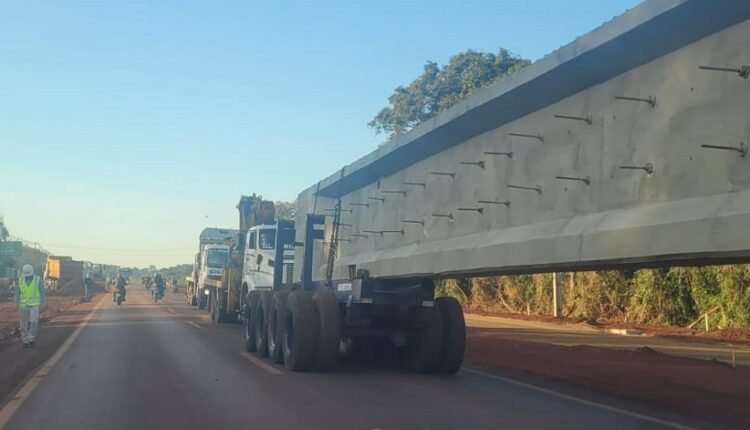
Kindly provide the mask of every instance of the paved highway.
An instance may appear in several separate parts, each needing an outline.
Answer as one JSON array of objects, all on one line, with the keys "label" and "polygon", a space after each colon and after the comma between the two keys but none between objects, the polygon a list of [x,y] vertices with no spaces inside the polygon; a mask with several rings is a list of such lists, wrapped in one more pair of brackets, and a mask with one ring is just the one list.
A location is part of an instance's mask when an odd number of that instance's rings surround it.
[{"label": "paved highway", "polygon": [[[126,305],[117,308],[108,300],[101,300],[42,366],[31,374],[0,411],[0,429],[231,429],[248,428],[271,429],[487,429],[509,428],[542,429],[628,428],[647,429],[707,427],[705,423],[688,422],[674,416],[608,399],[574,392],[568,388],[546,384],[539,389],[538,382],[491,375],[467,369],[452,377],[421,375],[371,364],[349,363],[330,373],[293,373],[243,352],[239,325],[213,325],[202,311],[184,306],[182,298],[174,296],[163,304],[153,305],[143,288],[131,287]],[[66,328],[64,319],[41,329],[39,350],[4,351],[6,358],[38,353],[44,348],[45,332]]]}]

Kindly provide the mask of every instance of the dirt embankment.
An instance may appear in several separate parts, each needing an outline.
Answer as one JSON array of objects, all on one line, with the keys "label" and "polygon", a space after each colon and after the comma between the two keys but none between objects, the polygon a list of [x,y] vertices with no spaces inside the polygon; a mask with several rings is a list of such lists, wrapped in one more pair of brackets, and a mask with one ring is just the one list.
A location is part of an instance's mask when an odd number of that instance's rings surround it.
[{"label": "dirt embankment", "polygon": [[668,356],[646,348],[636,351],[626,351],[584,346],[569,347],[533,342],[517,341],[479,333],[469,328],[465,364],[489,370],[504,371],[511,370],[525,372],[578,386],[683,415],[727,425],[746,426],[750,424],[750,368],[744,367],[732,368],[722,363]]},{"label": "dirt embankment", "polygon": [[529,321],[536,321],[560,324],[582,324],[590,327],[606,329],[611,328],[637,329],[646,334],[664,337],[678,337],[682,339],[690,338],[705,341],[730,342],[750,344],[750,330],[730,328],[705,330],[700,327],[690,329],[682,327],[658,327],[639,324],[611,321],[587,321],[579,318],[555,317],[548,315],[523,314],[504,312],[486,312],[473,310],[469,313],[486,316],[494,316]]},{"label": "dirt embankment", "polygon": [[[12,298],[5,298],[0,301],[0,342],[13,338],[20,337],[18,314],[17,310],[13,303]],[[40,321],[45,322],[64,312],[64,311],[81,302],[81,298],[77,294],[65,295],[59,295],[48,295],[46,301],[41,310],[40,315]]]}]

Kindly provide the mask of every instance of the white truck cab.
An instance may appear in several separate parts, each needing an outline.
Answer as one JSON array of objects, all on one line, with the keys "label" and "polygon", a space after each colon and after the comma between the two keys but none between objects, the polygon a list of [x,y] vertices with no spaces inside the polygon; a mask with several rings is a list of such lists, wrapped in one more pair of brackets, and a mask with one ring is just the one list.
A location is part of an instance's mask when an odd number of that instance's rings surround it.
[{"label": "white truck cab", "polygon": [[221,280],[224,269],[229,263],[229,257],[230,245],[215,244],[207,244],[201,253],[201,257],[199,279],[199,284],[202,288],[205,286],[206,280],[211,279]]},{"label": "white truck cab", "polygon": [[[276,264],[276,239],[277,224],[265,224],[252,227],[247,231],[243,256],[243,268],[242,281],[244,290],[249,291],[260,289],[272,290],[273,284],[274,268]],[[284,260],[281,264],[285,265],[282,278],[282,283],[291,282],[292,270],[294,259],[294,250],[292,246],[284,250]]]}]

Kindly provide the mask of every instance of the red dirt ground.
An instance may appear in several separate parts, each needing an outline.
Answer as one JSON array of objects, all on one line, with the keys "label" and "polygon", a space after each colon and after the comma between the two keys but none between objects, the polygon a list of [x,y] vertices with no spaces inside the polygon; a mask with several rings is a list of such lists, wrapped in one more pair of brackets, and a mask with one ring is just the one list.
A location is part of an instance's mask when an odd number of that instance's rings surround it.
[{"label": "red dirt ground", "polygon": [[667,356],[647,348],[637,351],[624,351],[585,346],[568,347],[541,343],[510,340],[491,335],[477,333],[470,328],[467,334],[466,365],[490,370],[513,370],[526,372],[615,396],[627,400],[652,406],[679,414],[727,425],[750,426],[750,368],[744,367],[732,368],[722,363]]},{"label": "red dirt ground", "polygon": [[[11,299],[0,303],[0,341],[20,336],[18,317],[18,313]],[[48,296],[46,302],[41,311],[40,320],[45,322],[61,313],[80,302],[80,297],[64,296]]]},{"label": "red dirt ground", "polygon": [[638,329],[649,335],[665,337],[677,337],[681,339],[691,338],[703,341],[729,342],[745,344],[750,344],[750,330],[726,328],[727,329],[712,329],[708,331],[701,329],[690,329],[682,327],[657,327],[637,324],[612,321],[608,321],[588,322],[579,318],[568,318],[566,317],[558,318],[548,315],[531,315],[502,312],[488,312],[471,310],[471,313],[488,316],[495,316],[514,319],[532,321],[537,321],[561,324],[580,324],[596,328],[617,328]]}]

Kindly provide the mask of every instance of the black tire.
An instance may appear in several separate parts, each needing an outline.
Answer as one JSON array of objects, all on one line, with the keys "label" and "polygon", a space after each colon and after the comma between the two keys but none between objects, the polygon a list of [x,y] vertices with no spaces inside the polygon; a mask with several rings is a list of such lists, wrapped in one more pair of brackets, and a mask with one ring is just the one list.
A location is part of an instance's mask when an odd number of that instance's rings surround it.
[{"label": "black tire", "polygon": [[195,295],[197,302],[198,309],[202,309],[200,310],[206,309],[207,303],[208,302],[207,297],[209,297],[202,293],[204,292],[202,288],[196,288],[196,295]]},{"label": "black tire", "polygon": [[283,357],[282,338],[283,332],[282,328],[284,324],[283,318],[286,308],[286,301],[289,293],[286,291],[278,291],[273,293],[270,310],[268,317],[268,346],[269,356],[272,362],[277,363],[283,363]]},{"label": "black tire", "polygon": [[245,350],[248,352],[254,352],[257,350],[257,346],[255,336],[255,328],[253,318],[259,299],[259,291],[252,291],[246,295],[245,311],[243,315],[243,324],[245,332]]},{"label": "black tire", "polygon": [[268,319],[272,302],[272,292],[268,291],[261,291],[260,293],[259,300],[254,317],[254,325],[256,344],[256,352],[262,357],[268,357]]},{"label": "black tire", "polygon": [[312,298],[319,323],[318,335],[316,348],[315,367],[316,370],[328,370],[336,366],[338,362],[340,349],[341,337],[341,328],[339,316],[339,308],[336,296],[331,292],[327,290],[322,290],[314,293]]},{"label": "black tire", "polygon": [[227,313],[227,293],[217,288],[215,292],[213,303],[214,305],[212,309],[212,319],[217,323],[221,324],[230,322],[230,317]]},{"label": "black tire", "polygon": [[443,327],[443,348],[441,361],[436,371],[443,374],[455,374],[461,367],[464,355],[466,342],[466,332],[464,314],[460,304],[454,297],[440,297],[435,300],[436,306],[440,309],[442,317]]},{"label": "black tire", "polygon": [[282,346],[285,366],[291,371],[302,371],[312,369],[315,362],[315,350],[319,324],[316,314],[311,292],[305,291],[293,291],[287,298],[282,337]]},{"label": "black tire", "polygon": [[443,322],[440,307],[434,306],[432,307],[423,307],[415,308],[413,314],[413,323],[416,329],[417,329],[409,348],[409,367],[413,370],[422,373],[430,373],[436,371],[441,363],[443,347]]}]

